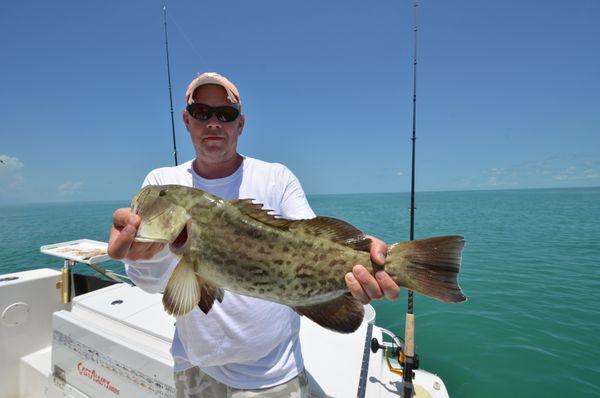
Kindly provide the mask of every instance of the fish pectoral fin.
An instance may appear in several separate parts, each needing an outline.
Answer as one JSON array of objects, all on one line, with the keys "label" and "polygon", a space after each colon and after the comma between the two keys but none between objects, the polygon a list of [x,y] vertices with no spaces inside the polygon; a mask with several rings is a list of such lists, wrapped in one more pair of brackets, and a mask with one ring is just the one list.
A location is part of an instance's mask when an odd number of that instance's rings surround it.
[{"label": "fish pectoral fin", "polygon": [[167,313],[179,317],[184,315],[192,311],[201,298],[201,288],[193,266],[184,256],[173,271],[166,286],[163,296],[163,305]]},{"label": "fish pectoral fin", "polygon": [[357,300],[348,293],[340,297],[330,301],[312,306],[300,307],[294,307],[294,310],[300,314],[305,316],[321,326],[334,331],[342,333],[351,333],[358,329],[364,317],[364,308],[362,303]]},{"label": "fish pectoral fin", "polygon": [[224,291],[221,287],[216,287],[205,282],[199,277],[197,277],[198,282],[200,286],[201,292],[200,299],[198,303],[199,308],[206,314],[210,311],[215,299],[222,303],[224,295]]},{"label": "fish pectoral fin", "polygon": [[228,203],[234,206],[243,214],[258,221],[271,226],[282,229],[286,229],[290,222],[290,221],[282,218],[278,218],[274,215],[269,213],[273,210],[264,209],[262,203],[254,203],[252,199],[238,199],[228,201]]},{"label": "fish pectoral fin", "polygon": [[311,219],[291,221],[289,229],[294,232],[303,232],[315,236],[329,239],[335,242],[349,247],[356,250],[369,252],[370,248],[371,240],[364,235],[364,233],[352,225],[342,220],[330,217],[319,216]]}]

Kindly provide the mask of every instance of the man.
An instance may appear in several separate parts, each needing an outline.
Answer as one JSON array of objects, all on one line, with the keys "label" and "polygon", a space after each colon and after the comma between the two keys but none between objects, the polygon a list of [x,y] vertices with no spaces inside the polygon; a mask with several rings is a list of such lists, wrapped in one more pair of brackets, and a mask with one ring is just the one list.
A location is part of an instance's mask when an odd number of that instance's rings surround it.
[{"label": "man", "polygon": [[[227,292],[222,303],[215,302],[211,311],[206,315],[198,308],[178,319],[171,351],[175,361],[175,378],[178,397],[246,397],[253,396],[270,397],[307,396],[308,391],[298,336],[300,323],[299,316],[289,307],[258,299]],[[196,152],[195,159],[179,166],[156,169],[148,174],[143,185],[177,184],[196,187],[225,199],[252,198],[287,219],[307,219],[315,216],[296,177],[284,166],[242,156],[237,151],[237,141],[243,130],[245,118],[241,111],[242,103],[238,90],[228,79],[215,73],[203,73],[191,82],[186,93],[186,108],[183,112],[183,118]],[[135,283],[144,290],[155,293],[162,292],[178,259],[164,244],[133,242],[141,219],[128,209],[118,209],[114,214],[108,251],[112,258],[124,260],[128,274]],[[386,296],[391,299],[398,298],[399,288],[385,272],[379,271],[374,278],[363,265],[356,265],[351,273],[345,275],[346,284],[353,296],[364,303]],[[386,246],[381,240],[373,239],[370,256],[374,262],[381,265],[385,260]]]}]

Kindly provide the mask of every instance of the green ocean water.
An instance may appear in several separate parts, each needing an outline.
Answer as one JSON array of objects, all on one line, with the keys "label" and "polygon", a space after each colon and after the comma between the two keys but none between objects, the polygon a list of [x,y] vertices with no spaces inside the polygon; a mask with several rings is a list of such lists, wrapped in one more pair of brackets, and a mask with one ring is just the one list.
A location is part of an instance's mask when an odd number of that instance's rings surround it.
[{"label": "green ocean water", "polygon": [[[445,304],[417,295],[415,301],[417,351],[423,368],[438,374],[443,378],[452,397],[600,397],[600,188],[556,189],[417,193],[416,238],[448,234],[461,234],[467,239],[459,281],[469,301],[458,305]],[[107,241],[112,211],[118,207],[127,206],[127,202],[98,202],[94,203],[44,204],[0,207],[0,274],[41,267],[60,268],[60,261],[38,252],[41,245],[82,238]],[[407,240],[409,224],[409,194],[359,194],[310,196],[309,200],[316,213],[345,219],[363,230],[388,242]],[[404,291],[398,302],[375,302],[378,324],[401,334],[403,330],[407,296]],[[112,261],[108,267],[118,272],[123,272],[122,264]]]}]

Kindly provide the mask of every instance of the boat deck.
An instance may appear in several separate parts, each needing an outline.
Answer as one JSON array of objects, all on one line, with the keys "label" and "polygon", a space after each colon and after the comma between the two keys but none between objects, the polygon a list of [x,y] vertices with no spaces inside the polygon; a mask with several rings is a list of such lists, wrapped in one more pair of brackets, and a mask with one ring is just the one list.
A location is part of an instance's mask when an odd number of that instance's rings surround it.
[{"label": "boat deck", "polygon": [[[175,319],[163,312],[161,294],[149,294],[136,287],[125,284],[116,284],[74,298],[70,307],[61,304],[55,285],[61,272],[46,269],[17,273],[19,279],[0,282],[0,310],[4,310],[1,330],[3,358],[0,362],[3,386],[10,384],[7,397],[63,397],[63,390],[68,389],[74,397],[119,396],[155,396],[164,397],[173,396],[172,359],[169,350],[174,332]],[[325,329],[303,316],[300,335],[305,364],[309,377],[311,389],[316,396],[347,397],[399,397],[402,385],[401,377],[388,371],[381,349],[376,355],[366,348],[371,336],[382,340],[382,330],[372,324],[375,314],[371,306],[366,306],[370,318],[353,334],[340,334]],[[417,369],[415,381],[418,397],[448,397],[443,382],[436,375]],[[25,303],[29,309],[24,312],[19,307],[11,317],[18,323],[9,327],[5,318],[6,309],[16,303]]]}]

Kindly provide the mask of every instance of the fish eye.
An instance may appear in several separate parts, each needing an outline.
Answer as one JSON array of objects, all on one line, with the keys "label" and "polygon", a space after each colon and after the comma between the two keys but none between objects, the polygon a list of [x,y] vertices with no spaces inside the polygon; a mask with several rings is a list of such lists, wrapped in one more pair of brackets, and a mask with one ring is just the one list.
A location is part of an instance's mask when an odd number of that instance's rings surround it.
[{"label": "fish eye", "polygon": [[164,189],[159,192],[159,196],[161,196],[161,197],[166,195],[167,192],[168,191]]}]

